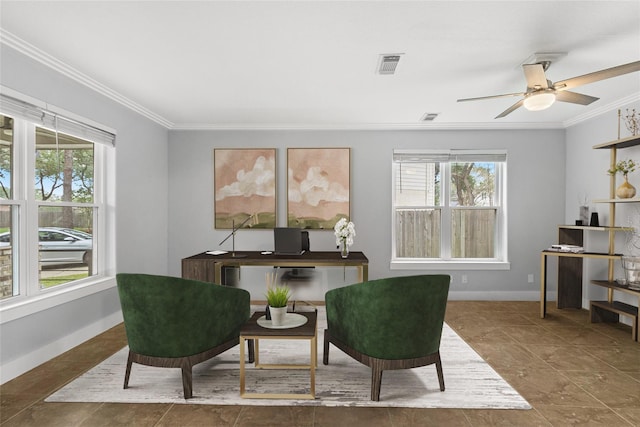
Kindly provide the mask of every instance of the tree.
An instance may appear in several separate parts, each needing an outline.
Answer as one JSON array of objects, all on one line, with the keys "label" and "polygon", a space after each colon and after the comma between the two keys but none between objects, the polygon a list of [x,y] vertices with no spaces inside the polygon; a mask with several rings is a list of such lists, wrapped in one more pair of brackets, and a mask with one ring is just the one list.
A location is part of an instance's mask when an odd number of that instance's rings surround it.
[{"label": "tree", "polygon": [[12,145],[2,145],[0,148],[0,198],[7,199],[11,199],[11,189],[12,157]]},{"label": "tree", "polygon": [[495,173],[493,163],[452,163],[451,179],[454,191],[455,190],[459,206],[485,206],[493,204],[494,182]]},{"label": "tree", "polygon": [[36,197],[43,201],[71,201],[89,203],[93,201],[93,149],[41,149],[37,150],[35,170]]},{"label": "tree", "polygon": [[60,175],[60,155],[59,151],[52,149],[44,150],[40,149],[36,151],[35,174],[36,198],[44,201],[53,200],[57,190],[62,186],[62,179]]},{"label": "tree", "polygon": [[476,203],[485,206],[494,206],[495,180],[495,164],[491,163],[477,163],[475,168],[477,175],[475,187],[476,189]]},{"label": "tree", "polygon": [[475,206],[475,178],[472,174],[474,163],[452,163],[451,180],[457,197],[458,205],[463,206]]},{"label": "tree", "polygon": [[[89,203],[93,202],[93,176],[94,172],[93,163],[93,145],[84,141],[64,136],[64,142],[60,144],[54,143],[44,140],[42,144],[38,144],[36,155],[35,176],[36,198],[43,201],[55,201]],[[74,228],[74,208],[65,205],[62,209],[62,217],[55,220],[60,226]]]}]

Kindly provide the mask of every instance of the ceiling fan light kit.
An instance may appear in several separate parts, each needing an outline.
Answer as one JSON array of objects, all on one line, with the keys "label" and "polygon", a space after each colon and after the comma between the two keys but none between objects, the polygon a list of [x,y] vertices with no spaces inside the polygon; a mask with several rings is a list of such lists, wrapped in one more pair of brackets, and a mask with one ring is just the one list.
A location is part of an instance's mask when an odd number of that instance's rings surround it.
[{"label": "ceiling fan light kit", "polygon": [[530,111],[540,111],[548,108],[554,103],[556,99],[556,95],[551,91],[543,91],[541,92],[535,92],[528,95],[524,98],[523,104],[526,109]]},{"label": "ceiling fan light kit", "polygon": [[[640,60],[630,63],[602,70],[560,81],[554,83],[547,79],[545,73],[551,63],[552,58],[548,57],[541,61],[530,64],[521,64],[527,84],[527,88],[525,92],[460,99],[456,100],[460,102],[519,96],[524,97],[497,116],[495,119],[505,117],[523,105],[528,111],[539,111],[548,108],[557,100],[563,102],[582,105],[588,105],[598,100],[599,98],[567,90],[579,86],[615,77],[625,74],[640,71]],[[550,55],[565,55],[563,54],[546,54]]]}]

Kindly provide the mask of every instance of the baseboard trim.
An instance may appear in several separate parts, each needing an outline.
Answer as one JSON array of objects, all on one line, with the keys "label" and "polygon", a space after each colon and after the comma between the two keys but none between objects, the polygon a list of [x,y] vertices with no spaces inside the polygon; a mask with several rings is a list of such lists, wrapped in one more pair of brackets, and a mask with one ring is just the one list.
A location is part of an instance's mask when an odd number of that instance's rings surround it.
[{"label": "baseboard trim", "polygon": [[[540,301],[540,291],[514,291],[510,292],[500,291],[453,291],[449,290],[449,300],[489,301]],[[548,296],[547,300],[550,300]]]},{"label": "baseboard trim", "polygon": [[0,365],[0,384],[7,382],[50,360],[105,331],[123,322],[122,312],[118,311],[95,322],[64,337],[56,341],[43,346],[32,352],[17,359]]}]

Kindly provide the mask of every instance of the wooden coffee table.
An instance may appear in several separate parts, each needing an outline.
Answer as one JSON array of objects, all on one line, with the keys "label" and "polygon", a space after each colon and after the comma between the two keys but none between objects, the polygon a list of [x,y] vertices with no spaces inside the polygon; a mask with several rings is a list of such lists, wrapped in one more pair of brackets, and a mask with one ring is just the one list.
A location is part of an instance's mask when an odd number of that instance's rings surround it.
[{"label": "wooden coffee table", "polygon": [[[256,312],[241,329],[240,334],[240,397],[245,398],[295,399],[315,399],[315,370],[317,366],[317,311],[311,312],[299,312],[295,314],[306,316],[308,320],[304,325],[292,328],[282,329],[271,329],[258,325],[258,319],[266,314],[264,312]],[[245,393],[245,340],[253,340],[255,347],[255,367],[259,369],[310,369],[310,393]],[[261,364],[259,360],[259,340],[310,340],[310,359],[309,364]]]}]

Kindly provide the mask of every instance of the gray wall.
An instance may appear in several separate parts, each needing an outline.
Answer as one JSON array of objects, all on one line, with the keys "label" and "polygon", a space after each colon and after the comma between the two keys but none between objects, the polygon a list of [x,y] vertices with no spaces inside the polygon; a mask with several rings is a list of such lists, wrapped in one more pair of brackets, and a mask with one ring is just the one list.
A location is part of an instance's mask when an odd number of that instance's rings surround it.
[{"label": "gray wall", "polygon": [[[428,271],[391,270],[391,157],[393,148],[481,148],[504,149],[508,150],[508,223],[510,271],[445,271],[453,275],[451,298],[500,299],[539,299],[539,251],[555,242],[558,224],[564,221],[564,203],[565,159],[564,130],[515,130],[365,131],[240,130],[236,131],[171,131],[169,135],[169,225],[169,272],[174,275],[181,275],[180,259],[206,250],[219,249],[231,250],[230,240],[219,248],[218,243],[227,235],[227,231],[213,229],[213,148],[243,148],[275,147],[277,151],[278,222],[285,226],[286,204],[286,147],[351,147],[351,213],[357,232],[352,250],[365,252],[370,261],[369,274],[372,279],[396,275],[420,274]],[[267,230],[244,230],[237,233],[236,250],[273,250],[273,234]],[[355,276],[344,277],[342,269],[334,272],[321,272],[317,288],[305,290],[305,298],[322,300],[325,290],[355,281]],[[253,273],[252,268],[242,268],[241,286],[248,288],[254,298],[261,298],[264,290],[264,270]],[[311,231],[311,250],[336,250],[332,231]],[[462,284],[459,277],[463,274],[468,275],[468,284]],[[533,284],[527,281],[529,273],[534,275]]]},{"label": "gray wall", "polygon": [[[0,84],[27,95],[49,103],[117,130],[116,167],[116,205],[107,207],[117,215],[116,234],[116,262],[118,272],[142,272],[167,274],[168,195],[167,190],[167,129],[82,85],[3,45],[0,51]],[[9,365],[27,368],[34,366],[110,327],[121,318],[117,290],[113,288],[15,320],[1,324],[0,336],[0,358],[3,368]]]}]

